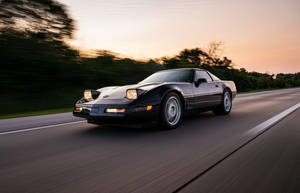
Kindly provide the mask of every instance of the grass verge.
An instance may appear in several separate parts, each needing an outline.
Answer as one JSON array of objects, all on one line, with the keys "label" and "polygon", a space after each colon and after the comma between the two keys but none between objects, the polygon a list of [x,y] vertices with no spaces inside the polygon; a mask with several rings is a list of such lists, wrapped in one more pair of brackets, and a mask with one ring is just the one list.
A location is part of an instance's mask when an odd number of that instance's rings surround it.
[{"label": "grass verge", "polygon": [[74,109],[72,108],[63,108],[59,109],[53,109],[37,111],[27,112],[21,113],[17,113],[4,115],[0,115],[0,119],[2,119],[14,118],[21,117],[34,116],[41,115],[54,114],[59,113],[70,112]]}]

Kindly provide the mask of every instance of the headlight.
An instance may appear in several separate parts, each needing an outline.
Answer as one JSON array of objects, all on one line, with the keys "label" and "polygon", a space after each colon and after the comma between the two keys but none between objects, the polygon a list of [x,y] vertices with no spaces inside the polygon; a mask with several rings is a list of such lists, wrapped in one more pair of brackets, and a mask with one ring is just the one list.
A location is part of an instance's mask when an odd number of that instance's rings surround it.
[{"label": "headlight", "polygon": [[133,100],[136,100],[138,98],[138,94],[136,89],[130,89],[128,90],[127,90],[126,94],[126,98]]},{"label": "headlight", "polygon": [[98,98],[100,94],[100,91],[94,90],[85,90],[84,93],[84,99],[88,101],[92,101]]},{"label": "headlight", "polygon": [[88,101],[92,101],[93,99],[91,90],[87,90],[85,91],[84,92],[84,98]]}]

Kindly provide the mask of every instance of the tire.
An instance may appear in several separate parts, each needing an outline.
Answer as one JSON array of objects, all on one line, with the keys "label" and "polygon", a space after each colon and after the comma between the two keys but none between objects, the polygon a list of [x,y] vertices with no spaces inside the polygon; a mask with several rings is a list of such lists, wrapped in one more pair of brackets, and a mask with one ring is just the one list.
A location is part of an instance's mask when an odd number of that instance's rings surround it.
[{"label": "tire", "polygon": [[227,89],[225,89],[223,93],[222,102],[222,104],[217,107],[217,108],[213,110],[214,114],[219,115],[226,115],[230,113],[232,108],[232,99],[230,91]]},{"label": "tire", "polygon": [[183,116],[183,106],[180,98],[177,93],[171,92],[165,96],[161,104],[160,116],[160,120],[161,126],[165,129],[173,129],[177,128],[180,124]]}]

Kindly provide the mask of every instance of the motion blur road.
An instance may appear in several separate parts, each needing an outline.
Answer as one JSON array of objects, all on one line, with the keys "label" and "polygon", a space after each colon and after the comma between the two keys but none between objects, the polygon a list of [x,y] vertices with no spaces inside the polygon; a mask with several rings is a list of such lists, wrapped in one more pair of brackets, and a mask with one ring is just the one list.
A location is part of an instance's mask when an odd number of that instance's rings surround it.
[{"label": "motion blur road", "polygon": [[72,117],[71,113],[12,119],[0,120],[0,193],[13,193],[17,192],[28,193],[49,192],[62,193],[119,192],[123,193],[130,192],[234,192],[300,192],[300,109],[295,111],[260,135],[251,131],[258,125],[300,102],[300,89],[288,89],[259,93],[240,95],[234,101],[232,112],[229,116],[216,116],[209,112],[199,114],[186,117],[181,127],[175,130],[161,131],[153,128],[140,129],[104,127],[88,124],[80,119]]}]

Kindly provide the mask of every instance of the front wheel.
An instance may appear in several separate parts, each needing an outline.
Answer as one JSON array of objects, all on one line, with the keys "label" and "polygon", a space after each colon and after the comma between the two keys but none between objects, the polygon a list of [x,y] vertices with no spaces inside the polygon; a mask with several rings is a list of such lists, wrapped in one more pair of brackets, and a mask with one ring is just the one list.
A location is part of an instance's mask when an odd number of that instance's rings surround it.
[{"label": "front wheel", "polygon": [[222,104],[220,105],[215,109],[212,111],[217,115],[226,115],[230,113],[231,112],[232,104],[232,98],[229,90],[227,89],[226,89],[223,94],[222,100]]},{"label": "front wheel", "polygon": [[182,103],[177,93],[172,92],[168,94],[167,95],[163,100],[161,107],[160,118],[160,122],[161,122],[163,127],[167,129],[174,129],[178,127],[181,121],[183,113]]}]

